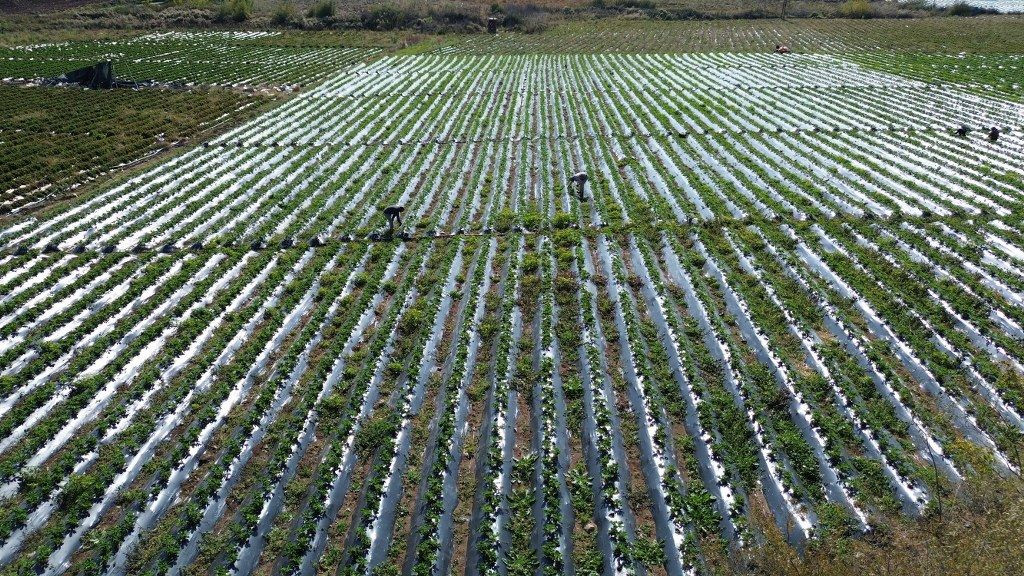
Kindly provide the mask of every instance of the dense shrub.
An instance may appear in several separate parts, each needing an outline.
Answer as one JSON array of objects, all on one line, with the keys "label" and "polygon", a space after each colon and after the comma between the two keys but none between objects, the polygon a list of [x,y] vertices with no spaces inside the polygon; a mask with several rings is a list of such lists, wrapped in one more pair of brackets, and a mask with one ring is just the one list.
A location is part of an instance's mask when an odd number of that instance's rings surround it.
[{"label": "dense shrub", "polygon": [[288,25],[298,20],[298,13],[293,3],[289,0],[282,0],[275,9],[272,16],[272,23],[279,25]]},{"label": "dense shrub", "polygon": [[247,20],[252,14],[254,7],[253,0],[225,0],[219,7],[217,19],[221,21],[226,21],[241,22]]},{"label": "dense shrub", "polygon": [[362,26],[368,30],[383,31],[392,30],[409,27],[420,18],[418,6],[411,4],[400,5],[391,3],[372,6],[362,12],[361,18]]},{"label": "dense shrub", "polygon": [[848,0],[839,7],[839,15],[844,18],[856,18],[863,19],[875,17],[875,11],[868,0]]},{"label": "dense shrub", "polygon": [[616,5],[623,8],[630,8],[644,10],[653,10],[656,8],[656,4],[651,0],[619,0]]},{"label": "dense shrub", "polygon": [[356,436],[355,448],[356,452],[365,457],[378,447],[384,445],[388,439],[394,437],[400,423],[400,417],[391,406],[384,405],[375,411],[373,417],[369,419],[360,434]]},{"label": "dense shrub", "polygon": [[335,5],[334,0],[320,0],[320,1],[312,5],[307,12],[308,17],[322,19],[333,17],[335,13]]},{"label": "dense shrub", "polygon": [[504,7],[504,15],[503,26],[508,29],[528,33],[538,33],[545,30],[550,26],[549,21],[548,14],[534,4],[512,4]]},{"label": "dense shrub", "polygon": [[442,2],[436,6],[432,6],[430,10],[430,17],[436,22],[451,25],[481,24],[482,20],[479,11],[474,8],[465,5],[448,2]]},{"label": "dense shrub", "polygon": [[494,227],[497,232],[509,232],[518,222],[518,216],[514,211],[506,209],[499,212],[495,215],[494,222]]},{"label": "dense shrub", "polygon": [[951,16],[971,17],[982,14],[997,14],[998,11],[981,7],[973,6],[964,1],[959,1],[951,5],[947,10],[947,14]]}]

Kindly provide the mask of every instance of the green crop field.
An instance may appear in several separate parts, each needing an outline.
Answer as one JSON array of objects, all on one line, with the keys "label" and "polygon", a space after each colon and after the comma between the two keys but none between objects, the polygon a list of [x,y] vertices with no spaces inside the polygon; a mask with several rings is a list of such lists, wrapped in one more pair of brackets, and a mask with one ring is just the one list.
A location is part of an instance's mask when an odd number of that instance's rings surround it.
[{"label": "green crop field", "polygon": [[[153,32],[13,45],[0,49],[0,177],[5,213],[0,219],[0,574],[613,575],[1011,573],[1022,559],[1019,481],[1024,445],[1024,136],[1020,19],[982,16],[974,19],[666,22],[568,21],[540,34],[464,35],[346,43],[342,34],[245,30]],[[160,85],[108,91],[38,85],[38,79],[108,58],[121,76]],[[937,29],[957,34],[945,52],[931,49]],[[401,222],[385,223],[386,207],[402,207]],[[795,53],[771,53],[782,42]]]},{"label": "green crop field", "polygon": [[670,21],[608,19],[564,22],[541,34],[512,34],[457,36],[444,40],[439,52],[482,53],[665,53],[770,51],[779,42],[798,52],[827,53],[846,53],[860,51],[927,53],[938,55],[956,55],[962,52],[974,53],[1021,54],[1024,50],[1024,16],[1000,16],[1000,17],[903,19],[864,20],[836,19]]},{"label": "green crop field", "polygon": [[188,86],[214,86],[238,88],[280,87],[289,88],[319,82],[346,65],[372,55],[374,50],[334,46],[272,45],[264,40],[280,36],[280,32],[203,31],[151,33],[131,38],[113,40],[56,42],[0,48],[0,75],[6,80],[27,80],[55,77],[71,70],[103,60],[116,62],[115,73],[121,79],[137,82],[153,81]]},{"label": "green crop field", "polygon": [[51,200],[76,192],[82,184],[140,162],[160,151],[188,144],[189,140],[224,127],[228,117],[241,118],[254,115],[266,103],[264,98],[249,98],[230,92],[119,91],[114,96],[75,88],[30,88],[0,84],[0,183],[0,214],[29,209]]}]

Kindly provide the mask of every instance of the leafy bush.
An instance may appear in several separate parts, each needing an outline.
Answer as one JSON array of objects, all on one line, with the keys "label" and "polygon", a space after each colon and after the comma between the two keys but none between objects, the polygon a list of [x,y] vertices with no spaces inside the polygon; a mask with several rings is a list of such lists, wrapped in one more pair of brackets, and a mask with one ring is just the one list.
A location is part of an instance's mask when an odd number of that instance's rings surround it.
[{"label": "leafy bush", "polygon": [[656,4],[651,0],[619,0],[616,5],[623,8],[632,8],[644,10],[653,10],[656,8]]},{"label": "leafy bush", "polygon": [[250,18],[254,8],[253,0],[225,0],[221,5],[218,12],[217,20],[225,21],[242,22]]},{"label": "leafy bush", "polygon": [[288,25],[298,20],[298,14],[296,9],[290,0],[282,0],[275,9],[272,16],[272,23],[279,25]]},{"label": "leafy bush", "polygon": [[312,18],[324,19],[333,17],[335,13],[335,5],[334,0],[320,0],[320,1],[312,5],[306,15]]},{"label": "leafy bush", "polygon": [[998,14],[997,10],[970,5],[965,1],[961,0],[951,5],[947,10],[947,14],[951,16],[971,17],[983,14]]},{"label": "leafy bush", "polygon": [[540,265],[539,257],[535,254],[526,254],[523,259],[522,270],[526,273],[530,273],[535,272],[539,269]]},{"label": "leafy bush", "polygon": [[574,219],[572,214],[564,212],[558,212],[555,216],[553,222],[553,226],[557,229],[564,229],[569,227],[573,223]]},{"label": "leafy bush", "polygon": [[526,18],[525,20],[520,28],[520,31],[527,34],[535,34],[540,33],[546,30],[550,27],[548,15],[545,13],[539,13]]},{"label": "leafy bush", "polygon": [[363,10],[360,17],[362,27],[370,30],[383,31],[412,28],[427,31],[441,32],[475,30],[483,23],[482,13],[479,8],[452,2],[428,3],[421,0],[404,0],[400,2],[391,2],[370,6]]},{"label": "leafy bush", "polygon": [[494,222],[494,228],[499,232],[507,232],[517,225],[518,221],[517,214],[513,211],[505,209],[499,212],[495,215]]},{"label": "leafy bush", "polygon": [[966,2],[961,1],[955,3],[948,8],[947,13],[952,16],[973,16],[974,14],[972,7]]},{"label": "leafy bush", "polygon": [[856,18],[863,19],[875,17],[875,11],[868,0],[848,0],[839,7],[839,15],[844,18]]},{"label": "leafy bush", "polygon": [[542,222],[542,218],[539,212],[533,209],[526,209],[521,212],[520,217],[522,226],[528,230],[538,230]]},{"label": "leafy bush", "polygon": [[407,27],[420,18],[418,7],[408,4],[400,6],[388,3],[373,6],[363,11],[361,18],[362,26],[368,30],[382,31],[393,30]]},{"label": "leafy bush", "polygon": [[478,9],[451,2],[443,2],[431,7],[429,12],[432,19],[436,22],[451,25],[457,25],[478,24],[483,23]]},{"label": "leafy bush", "polygon": [[663,549],[660,543],[656,540],[640,536],[642,537],[637,537],[633,545],[632,552],[633,557],[641,564],[648,567],[655,567],[663,564],[665,559]]},{"label": "leafy bush", "polygon": [[549,27],[548,16],[542,9],[533,4],[512,4],[506,6],[504,9],[505,16],[503,22],[503,26],[508,29],[528,33],[538,33],[544,31]]},{"label": "leafy bush", "polygon": [[60,510],[67,512],[74,511],[75,515],[80,511],[88,508],[91,503],[103,493],[104,487],[95,476],[87,474],[75,474],[70,477],[60,498]]},{"label": "leafy bush", "polygon": [[385,405],[379,408],[355,438],[355,452],[365,457],[381,446],[385,446],[388,441],[394,437],[398,430],[398,425],[401,419],[393,408]]}]

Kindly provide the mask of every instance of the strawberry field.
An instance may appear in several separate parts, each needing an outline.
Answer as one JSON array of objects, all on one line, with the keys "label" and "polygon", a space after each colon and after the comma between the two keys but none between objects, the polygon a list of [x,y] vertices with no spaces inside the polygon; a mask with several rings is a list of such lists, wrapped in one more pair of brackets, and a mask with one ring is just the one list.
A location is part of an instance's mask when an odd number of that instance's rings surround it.
[{"label": "strawberry field", "polygon": [[[122,171],[162,153],[185,145],[193,138],[207,139],[268,107],[273,95],[295,91],[330,76],[350,64],[376,54],[378,49],[290,44],[292,37],[278,32],[157,32],[121,40],[56,42],[0,48],[0,210],[0,214],[34,209],[44,203],[76,194],[82,185],[112,173]],[[105,93],[70,87],[37,87],[37,83],[104,60],[112,61],[117,79],[134,82],[156,81],[158,87]]]},{"label": "strawberry field", "polygon": [[[317,82],[269,111],[141,171],[92,187],[78,200],[0,224],[0,574],[701,574],[722,549],[758,546],[767,520],[798,550],[828,536],[870,534],[884,516],[925,516],[970,473],[980,451],[999,474],[1020,474],[1024,432],[1024,128],[1017,75],[1000,72],[969,82],[950,63],[907,54],[901,66],[872,54],[524,54],[452,43],[429,55],[331,54],[330,72],[297,77],[262,76],[267,82]],[[955,65],[1018,70],[1017,58],[977,56]],[[404,224],[388,235],[380,209],[404,205]],[[577,198],[566,179],[581,170],[589,175],[586,202]],[[210,67],[200,82],[241,81]],[[40,47],[42,62],[60,58],[61,46]]]},{"label": "strawberry field", "polygon": [[104,60],[114,61],[114,71],[117,78],[136,82],[153,81],[191,86],[219,86],[237,88],[271,87],[276,88],[290,88],[320,81],[345,65],[365,57],[374,50],[335,46],[298,45],[276,42],[281,32],[234,32],[195,31],[191,32],[157,32],[119,40],[99,41],[66,41],[0,48],[0,80],[19,81],[56,77],[66,72]]},{"label": "strawberry field", "polygon": [[263,98],[250,98],[227,91],[194,93],[161,91],[120,91],[113,93],[100,93],[73,88],[47,88],[0,85],[0,214],[30,210],[46,202],[78,192],[84,184],[115,172],[123,171],[164,151],[184,145],[191,139],[225,128],[229,117],[243,118],[255,116],[268,100]]}]

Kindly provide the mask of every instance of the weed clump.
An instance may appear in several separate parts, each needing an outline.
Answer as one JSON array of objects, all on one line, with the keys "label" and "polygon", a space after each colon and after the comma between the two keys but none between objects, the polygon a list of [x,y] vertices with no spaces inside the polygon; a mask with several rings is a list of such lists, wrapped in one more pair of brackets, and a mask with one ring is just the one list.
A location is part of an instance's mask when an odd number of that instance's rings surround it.
[{"label": "weed clump", "polygon": [[845,512],[833,506],[822,508],[822,535],[801,555],[785,543],[785,537],[773,523],[760,495],[752,502],[753,522],[751,527],[764,544],[732,553],[733,557],[712,553],[708,563],[715,573],[754,576],[856,576],[864,574],[898,574],[908,576],[929,576],[935,574],[1009,574],[1024,564],[1024,549],[1019,544],[1020,535],[1024,532],[1024,482],[1016,475],[1002,475],[993,470],[991,456],[964,441],[956,441],[951,451],[970,464],[963,483],[955,486],[943,482],[937,497],[932,500],[922,518],[912,519],[901,516],[897,512],[874,517],[872,533],[861,535],[851,531]]}]

